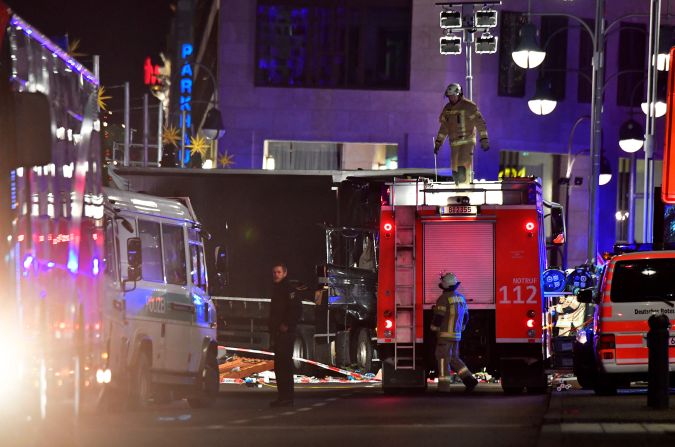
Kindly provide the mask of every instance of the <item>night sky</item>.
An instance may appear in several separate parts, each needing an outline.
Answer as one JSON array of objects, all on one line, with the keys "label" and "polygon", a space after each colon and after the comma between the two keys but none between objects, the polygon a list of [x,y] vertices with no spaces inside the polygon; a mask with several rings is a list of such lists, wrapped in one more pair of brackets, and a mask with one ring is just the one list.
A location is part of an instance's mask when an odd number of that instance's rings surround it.
[{"label": "night sky", "polygon": [[[79,52],[87,55],[79,58],[86,66],[91,67],[91,54],[100,54],[101,80],[104,86],[118,85],[126,81],[131,81],[131,98],[137,98],[147,91],[143,83],[143,62],[148,55],[158,60],[159,52],[165,50],[173,12],[170,5],[176,0],[3,0],[19,15],[49,37],[68,35],[71,42],[75,39],[80,39]],[[112,91],[111,105],[116,108],[121,105],[121,90]]]}]

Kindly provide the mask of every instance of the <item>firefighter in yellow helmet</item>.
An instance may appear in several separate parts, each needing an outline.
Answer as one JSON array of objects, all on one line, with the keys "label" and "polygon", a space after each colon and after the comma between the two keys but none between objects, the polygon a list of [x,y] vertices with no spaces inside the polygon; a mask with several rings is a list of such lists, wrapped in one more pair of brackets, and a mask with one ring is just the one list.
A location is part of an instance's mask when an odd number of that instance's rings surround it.
[{"label": "firefighter in yellow helmet", "polygon": [[431,330],[437,333],[437,340],[435,353],[439,366],[439,390],[447,390],[449,383],[449,374],[450,368],[459,375],[468,392],[472,391],[478,383],[470,371],[459,356],[459,349],[462,333],[466,327],[469,315],[467,303],[463,295],[456,291],[460,284],[454,273],[445,273],[441,278],[439,286],[443,291],[437,300],[434,310],[431,326]]},{"label": "firefighter in yellow helmet", "polygon": [[461,86],[456,83],[450,83],[446,89],[445,94],[448,100],[439,117],[440,125],[434,144],[435,156],[448,136],[451,149],[451,166],[455,182],[464,184],[473,182],[473,154],[476,143],[476,129],[481,147],[486,152],[489,148],[489,143],[486,124],[482,115],[473,101],[464,98]]}]

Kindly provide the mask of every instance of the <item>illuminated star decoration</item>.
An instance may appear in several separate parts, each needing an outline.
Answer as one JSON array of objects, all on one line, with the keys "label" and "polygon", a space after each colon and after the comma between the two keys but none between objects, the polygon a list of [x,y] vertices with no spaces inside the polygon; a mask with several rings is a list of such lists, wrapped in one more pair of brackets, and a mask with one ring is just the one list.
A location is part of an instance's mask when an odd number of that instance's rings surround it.
[{"label": "illuminated star decoration", "polygon": [[198,153],[202,156],[202,160],[206,157],[206,153],[209,148],[209,144],[204,136],[198,135],[190,138],[190,145],[187,145],[187,148],[190,148],[190,154],[194,155]]},{"label": "illuminated star decoration", "polygon": [[218,159],[218,164],[224,168],[227,168],[234,164],[234,155],[230,154],[226,151],[225,153],[221,155]]},{"label": "illuminated star decoration", "polygon": [[170,126],[164,126],[162,134],[162,140],[164,144],[171,145],[177,147],[180,140],[180,135],[178,129],[172,125]]},{"label": "illuminated star decoration", "polygon": [[112,98],[111,96],[107,96],[106,93],[105,89],[102,85],[98,88],[97,95],[97,100],[98,106],[100,110],[107,111],[107,108],[106,101]]},{"label": "illuminated star decoration", "polygon": [[77,50],[79,49],[80,43],[80,39],[73,39],[73,41],[68,43],[67,53],[71,56],[75,58],[86,56],[86,54],[84,53],[79,53]]}]

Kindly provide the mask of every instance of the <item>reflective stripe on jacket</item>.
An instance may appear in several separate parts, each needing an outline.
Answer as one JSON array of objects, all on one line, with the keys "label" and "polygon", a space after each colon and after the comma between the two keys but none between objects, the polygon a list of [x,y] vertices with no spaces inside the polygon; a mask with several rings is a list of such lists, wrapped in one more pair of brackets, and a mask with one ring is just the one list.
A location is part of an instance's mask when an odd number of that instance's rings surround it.
[{"label": "reflective stripe on jacket", "polygon": [[439,339],[454,340],[459,341],[468,322],[469,314],[468,307],[466,302],[464,296],[459,293],[448,291],[444,291],[437,300],[434,312],[434,321],[441,321],[437,326],[432,323],[431,330],[438,332]]},{"label": "reflective stripe on jacket", "polygon": [[440,146],[448,136],[449,137],[451,146],[457,146],[476,143],[476,135],[475,130],[477,130],[479,139],[487,139],[488,135],[485,121],[476,104],[469,100],[463,97],[453,106],[449,101],[444,107],[439,118],[440,125],[436,140]]}]

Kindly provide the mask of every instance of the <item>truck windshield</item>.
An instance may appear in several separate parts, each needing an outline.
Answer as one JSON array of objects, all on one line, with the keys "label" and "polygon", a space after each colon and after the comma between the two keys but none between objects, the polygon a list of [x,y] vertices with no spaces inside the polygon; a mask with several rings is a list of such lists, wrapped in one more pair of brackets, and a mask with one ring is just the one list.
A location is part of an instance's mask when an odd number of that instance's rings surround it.
[{"label": "truck windshield", "polygon": [[673,301],[675,297],[675,283],[672,279],[675,268],[675,259],[651,259],[647,260],[641,260],[617,262],[612,278],[611,301],[619,302]]}]

